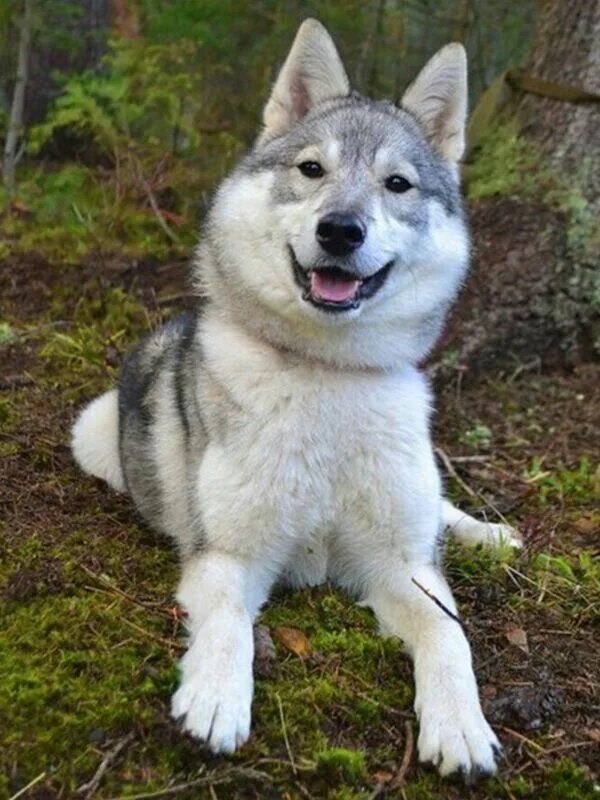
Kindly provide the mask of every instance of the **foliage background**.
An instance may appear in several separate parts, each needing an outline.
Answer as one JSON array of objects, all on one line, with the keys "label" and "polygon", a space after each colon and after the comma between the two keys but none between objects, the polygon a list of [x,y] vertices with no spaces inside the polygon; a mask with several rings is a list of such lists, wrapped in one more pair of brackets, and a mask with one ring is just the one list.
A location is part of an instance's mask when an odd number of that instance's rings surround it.
[{"label": "foliage background", "polygon": [[[452,38],[464,41],[470,54],[472,102],[499,71],[525,59],[533,27],[535,0],[514,6],[497,0],[433,2],[277,2],[271,0],[250,4],[229,0],[122,3],[38,0],[35,6],[30,78],[26,107],[25,153],[20,166],[16,199],[11,207],[1,194],[3,239],[0,252],[39,250],[53,260],[76,260],[90,252],[123,252],[136,257],[161,257],[188,252],[212,187],[255,134],[268,90],[301,19],[313,14],[335,33],[355,88],[372,95],[399,98],[426,58]],[[0,123],[7,120],[14,79],[20,4],[2,0],[0,20]]]}]

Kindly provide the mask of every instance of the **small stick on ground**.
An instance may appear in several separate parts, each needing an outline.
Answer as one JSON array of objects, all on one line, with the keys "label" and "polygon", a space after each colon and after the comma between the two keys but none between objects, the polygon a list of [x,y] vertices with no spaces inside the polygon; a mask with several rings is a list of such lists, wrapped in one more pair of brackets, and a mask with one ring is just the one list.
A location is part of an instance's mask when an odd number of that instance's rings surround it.
[{"label": "small stick on ground", "polygon": [[284,740],[286,748],[292,769],[294,775],[297,775],[297,770],[292,751],[289,743],[281,699],[278,693],[276,695]]},{"label": "small stick on ground", "polygon": [[442,462],[448,474],[459,483],[459,484],[470,497],[477,498],[485,503],[505,524],[509,524],[505,517],[491,501],[480,493],[472,489],[460,476],[455,469],[452,463],[452,459],[440,448],[436,446],[435,452]]},{"label": "small stick on ground", "polygon": [[21,797],[30,789],[46,777],[47,773],[44,771],[33,779],[25,786],[23,787],[10,797],[9,800],[17,800],[17,798]]},{"label": "small stick on ground", "polygon": [[470,497],[478,497],[478,495],[458,474],[451,461],[450,457],[446,454],[444,450],[439,447],[435,447],[435,452],[442,462],[448,474],[459,483],[459,484]]},{"label": "small stick on ground", "polygon": [[387,783],[378,783],[373,791],[369,796],[368,800],[375,800],[381,795],[399,788],[405,783],[405,778],[411,762],[414,750],[414,737],[411,722],[405,721],[405,748],[401,763],[397,771]]},{"label": "small stick on ground", "polygon": [[116,760],[121,752],[134,740],[135,734],[131,732],[120,739],[116,744],[104,757],[91,780],[81,785],[76,791],[78,795],[83,795],[84,800],[89,800],[93,795],[98,787],[103,776]]},{"label": "small stick on ground", "polygon": [[463,628],[463,624],[459,617],[455,614],[449,609],[431,592],[421,584],[413,577],[411,579],[414,584],[425,594],[443,611],[452,619],[458,623]]},{"label": "small stick on ground", "polygon": [[405,781],[405,777],[411,762],[414,750],[414,736],[411,722],[407,721],[405,723],[406,741],[405,748],[401,764],[397,772],[389,784],[387,788],[391,790],[400,787]]},{"label": "small stick on ground", "polygon": [[122,795],[110,800],[148,800],[156,798],[172,796],[188,792],[192,789],[209,786],[216,786],[224,783],[228,783],[237,778],[243,777],[252,780],[272,782],[272,778],[267,774],[251,768],[236,767],[226,771],[220,775],[214,772],[210,774],[182,784],[173,784],[158,790],[131,795]]}]

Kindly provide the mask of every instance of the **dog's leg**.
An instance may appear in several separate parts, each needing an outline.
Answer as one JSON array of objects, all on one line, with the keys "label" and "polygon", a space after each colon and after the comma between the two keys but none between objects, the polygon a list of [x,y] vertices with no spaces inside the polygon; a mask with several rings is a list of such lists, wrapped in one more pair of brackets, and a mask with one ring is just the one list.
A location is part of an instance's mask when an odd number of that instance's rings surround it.
[{"label": "dog's leg", "polygon": [[213,752],[232,752],[248,739],[250,728],[250,711],[253,689],[252,669],[253,653],[253,637],[252,622],[268,592],[268,578],[246,560],[223,553],[209,551],[193,557],[184,567],[177,597],[187,615],[187,625],[190,637],[188,650],[180,662],[181,683],[173,698],[172,715],[182,720],[184,729],[205,742]]},{"label": "dog's leg", "polygon": [[472,546],[479,544],[494,546],[506,545],[516,548],[522,548],[522,542],[517,531],[509,525],[480,521],[460,510],[445,499],[442,504],[442,520],[444,527],[448,529],[448,533],[459,541]]},{"label": "dog's leg", "polygon": [[[440,572],[432,565],[404,563],[394,573],[389,568],[375,579],[364,603],[373,609],[384,632],[402,638],[414,660],[416,693],[415,709],[420,722],[418,749],[420,762],[432,762],[443,776],[463,771],[467,777],[495,772],[495,753],[499,748],[498,740],[483,716],[472,666],[469,646],[460,623],[450,615],[456,613],[454,602],[448,586]],[[445,606],[449,613],[436,604],[433,597]]]}]

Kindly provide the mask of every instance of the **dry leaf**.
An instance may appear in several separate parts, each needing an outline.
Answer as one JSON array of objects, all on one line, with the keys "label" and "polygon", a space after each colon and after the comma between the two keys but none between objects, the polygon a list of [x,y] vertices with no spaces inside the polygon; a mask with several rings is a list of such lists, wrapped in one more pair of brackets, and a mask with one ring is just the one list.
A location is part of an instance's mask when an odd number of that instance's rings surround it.
[{"label": "dry leaf", "polygon": [[311,655],[312,649],[310,643],[305,635],[299,629],[288,627],[279,627],[274,630],[274,637],[288,650],[301,658],[305,658]]},{"label": "dry leaf", "polygon": [[587,728],[583,731],[587,738],[596,743],[600,744],[600,729],[596,728]]},{"label": "dry leaf", "polygon": [[584,516],[577,520],[573,523],[575,528],[580,532],[584,534],[591,534],[596,532],[600,524],[600,520],[591,516]]},{"label": "dry leaf", "polygon": [[528,654],[529,650],[527,635],[523,629],[519,627],[507,627],[505,630],[505,635],[510,644],[512,644],[520,648],[524,652]]},{"label": "dry leaf", "polygon": [[376,783],[381,786],[385,786],[391,782],[394,776],[391,772],[382,770],[374,773],[373,778]]}]

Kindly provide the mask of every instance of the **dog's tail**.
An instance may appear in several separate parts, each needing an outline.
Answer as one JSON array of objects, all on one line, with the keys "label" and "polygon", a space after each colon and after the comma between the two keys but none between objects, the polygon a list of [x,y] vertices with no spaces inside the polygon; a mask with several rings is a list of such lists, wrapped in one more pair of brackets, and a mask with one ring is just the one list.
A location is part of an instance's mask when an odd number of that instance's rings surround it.
[{"label": "dog's tail", "polygon": [[94,399],[79,415],[72,429],[71,448],[75,459],[84,472],[105,480],[111,487],[120,492],[126,491],[119,453],[119,432],[118,391],[114,389]]}]

